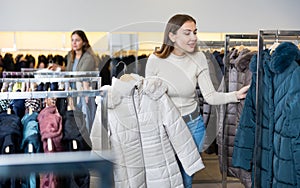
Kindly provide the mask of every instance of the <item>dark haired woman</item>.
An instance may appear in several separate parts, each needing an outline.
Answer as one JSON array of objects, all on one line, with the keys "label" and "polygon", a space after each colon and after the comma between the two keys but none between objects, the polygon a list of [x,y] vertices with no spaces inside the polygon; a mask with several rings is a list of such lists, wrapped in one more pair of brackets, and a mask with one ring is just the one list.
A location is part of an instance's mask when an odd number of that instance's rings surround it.
[{"label": "dark haired woman", "polygon": [[67,64],[66,71],[96,71],[98,62],[97,57],[93,51],[89,43],[89,41],[84,32],[84,31],[80,30],[76,30],[72,32],[71,37],[71,41],[72,49],[69,53],[67,59],[68,60]]},{"label": "dark haired woman", "polygon": [[[66,71],[97,71],[98,63],[98,58],[93,51],[91,45],[90,47],[89,41],[84,31],[80,30],[74,30],[71,35],[71,40],[72,50],[68,53],[67,58],[67,64]],[[87,130],[90,131],[93,122],[95,111],[95,101],[90,97],[84,97],[86,98],[81,97],[79,101],[77,101],[77,108],[81,109],[85,113],[86,117],[86,122]],[[86,82],[80,83],[82,82],[77,82],[75,87],[72,89],[81,90],[90,90],[90,83]]]}]

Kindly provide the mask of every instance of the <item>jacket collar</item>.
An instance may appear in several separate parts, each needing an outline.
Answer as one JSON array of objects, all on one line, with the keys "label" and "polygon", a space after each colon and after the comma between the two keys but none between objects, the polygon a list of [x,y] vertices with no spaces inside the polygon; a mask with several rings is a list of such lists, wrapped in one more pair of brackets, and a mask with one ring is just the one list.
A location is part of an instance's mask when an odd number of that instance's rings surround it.
[{"label": "jacket collar", "polygon": [[[145,78],[136,74],[129,74],[131,75],[133,79],[126,81],[120,80],[122,79],[113,78],[111,86],[104,86],[100,89],[105,90],[107,90],[108,100],[108,108],[112,109],[119,105],[122,101],[122,99],[133,96],[133,91],[136,90],[135,95],[141,94],[145,94],[146,95],[153,100],[158,100],[162,95],[166,93],[167,90],[167,86],[163,83],[163,81],[157,77],[153,77]],[[96,101],[98,105],[99,101]]]}]

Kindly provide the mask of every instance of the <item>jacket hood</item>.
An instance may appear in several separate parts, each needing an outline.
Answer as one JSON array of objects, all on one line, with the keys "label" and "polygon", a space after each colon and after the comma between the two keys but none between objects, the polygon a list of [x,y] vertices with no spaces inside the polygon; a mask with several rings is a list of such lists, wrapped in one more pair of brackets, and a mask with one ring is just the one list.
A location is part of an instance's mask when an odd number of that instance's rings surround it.
[{"label": "jacket hood", "polygon": [[255,74],[256,74],[257,70],[257,54],[254,54],[251,59],[250,62],[249,68],[252,73]]},{"label": "jacket hood", "polygon": [[282,73],[293,61],[298,61],[300,58],[300,52],[297,46],[294,44],[290,42],[283,42],[276,48],[271,57],[270,68],[271,71],[278,74],[278,73]]},{"label": "jacket hood", "polygon": [[[122,101],[122,99],[126,98],[133,95],[133,92],[136,88],[137,92],[137,94],[144,94],[146,95],[153,100],[158,100],[162,95],[166,93],[167,89],[167,87],[163,82],[162,80],[157,77],[153,77],[145,78],[136,74],[130,74],[131,78],[130,80],[125,80],[125,81],[121,79],[113,78],[112,82],[112,86],[107,85],[102,87],[101,90],[105,90],[109,93],[107,93],[108,103],[107,101],[108,108],[112,109],[119,105]],[[98,105],[101,101],[100,97],[96,97],[96,102]]]},{"label": "jacket hood", "polygon": [[[250,61],[250,63],[249,68],[252,73],[255,74],[257,73],[257,53],[255,53],[252,57]],[[263,63],[266,63],[269,67],[270,55],[269,50],[265,49],[267,50],[264,50],[261,52],[262,58]]]}]

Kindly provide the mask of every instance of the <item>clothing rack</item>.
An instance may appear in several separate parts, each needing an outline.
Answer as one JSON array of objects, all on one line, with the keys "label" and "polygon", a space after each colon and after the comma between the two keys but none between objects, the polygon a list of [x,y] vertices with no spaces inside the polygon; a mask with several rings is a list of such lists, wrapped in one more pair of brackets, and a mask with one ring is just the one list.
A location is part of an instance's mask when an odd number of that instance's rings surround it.
[{"label": "clothing rack", "polygon": [[[102,131],[102,148],[107,151],[96,152],[92,151],[88,152],[64,152],[41,154],[42,153],[21,154],[0,155],[1,162],[0,167],[0,171],[6,173],[0,173],[2,177],[15,177],[26,176],[33,172],[54,172],[60,174],[67,174],[71,172],[78,172],[78,166],[83,166],[94,171],[101,176],[101,187],[113,187],[113,166],[112,162],[113,158],[108,146],[108,131]],[[39,98],[48,98],[85,97],[100,96],[101,113],[101,123],[104,129],[107,130],[107,92],[99,89],[81,90],[82,91],[74,90],[70,90],[66,89],[62,91],[40,91],[18,92],[0,92],[0,99],[16,99]],[[96,74],[92,72],[58,72],[44,73],[43,71],[42,75],[47,75],[40,78],[4,78],[0,79],[0,82],[8,82],[12,83],[23,82],[27,83],[38,82],[64,82],[68,84],[71,82],[97,82],[98,86],[101,87],[101,77],[98,77],[99,72]],[[24,73],[17,73],[22,76],[30,74],[35,75],[35,72],[22,72]],[[94,75],[94,77],[63,77],[66,76],[81,76],[83,75]]]},{"label": "clothing rack", "polygon": [[[39,98],[56,98],[79,97],[86,97],[86,96],[90,97],[101,96],[101,118],[102,124],[107,131],[107,91],[101,91],[100,88],[93,89],[87,90],[69,90],[70,83],[75,82],[96,82],[98,87],[102,86],[101,85],[101,77],[63,77],[66,76],[76,76],[89,75],[96,76],[100,73],[97,71],[83,72],[77,71],[79,72],[74,72],[40,72],[42,76],[44,74],[49,77],[35,78],[1,78],[0,82],[14,83],[23,82],[23,83],[50,82],[50,83],[55,82],[64,82],[65,86],[65,90],[59,91],[39,91],[17,92],[0,92],[0,99],[16,99]],[[22,76],[30,74],[36,74],[36,72],[4,72],[7,73],[17,73]],[[109,148],[106,145],[102,148]],[[107,135],[105,136],[102,138],[107,138]],[[103,143],[108,143],[107,141]]]},{"label": "clothing rack", "polygon": [[260,182],[260,178],[261,173],[258,168],[257,168],[260,163],[261,165],[261,150],[259,146],[261,142],[262,138],[261,132],[263,120],[263,114],[262,108],[263,110],[263,103],[259,102],[262,101],[263,69],[262,52],[264,49],[265,43],[268,41],[299,41],[300,39],[300,30],[259,30],[258,35],[258,43],[257,74],[256,83],[257,81],[256,88],[256,121],[255,138],[255,142],[254,153],[255,151],[254,159],[253,164],[254,162],[254,172],[253,181],[254,187],[258,187],[261,183]]},{"label": "clothing rack", "polygon": [[[258,35],[256,34],[228,34],[227,36],[226,34],[224,46],[225,48],[224,52],[225,64],[224,69],[226,69],[226,61],[227,63],[229,57],[228,56],[229,48],[232,46],[244,45],[245,46],[257,46],[258,42],[257,41]],[[222,135],[222,147],[221,145],[222,151],[222,168],[221,166],[222,174],[222,188],[226,188],[227,186],[227,167],[228,169],[227,162],[227,154],[228,152],[226,147],[225,146],[226,141],[225,134],[227,131],[226,126],[225,119],[223,120]],[[225,83],[225,92],[228,92],[228,88],[227,83],[223,82]],[[229,40],[234,39],[239,40],[237,41],[231,41]],[[224,70],[224,78],[226,75],[226,70]],[[226,109],[226,105],[225,105],[225,111]],[[225,115],[224,118],[226,117]]]},{"label": "clothing rack", "polygon": [[78,90],[68,90],[70,83],[75,82],[97,82],[98,85],[102,84],[101,83],[101,78],[99,77],[76,77],[64,78],[54,77],[52,78],[2,78],[1,77],[0,82],[13,83],[37,83],[44,82],[44,83],[48,82],[52,83],[53,82],[64,82],[65,86],[65,90],[61,91],[39,91],[17,92],[1,92],[0,95],[0,99],[16,99],[37,98],[59,98],[68,97],[93,96],[97,96],[101,95],[101,91],[97,89],[86,90],[82,91]]},{"label": "clothing rack", "polygon": [[39,82],[80,82],[78,81],[84,82],[82,81],[89,82],[93,82],[98,81],[96,82],[101,82],[101,78],[99,77],[43,77],[39,78],[0,78],[0,82],[10,82],[14,83],[19,82],[26,82],[30,83]]}]

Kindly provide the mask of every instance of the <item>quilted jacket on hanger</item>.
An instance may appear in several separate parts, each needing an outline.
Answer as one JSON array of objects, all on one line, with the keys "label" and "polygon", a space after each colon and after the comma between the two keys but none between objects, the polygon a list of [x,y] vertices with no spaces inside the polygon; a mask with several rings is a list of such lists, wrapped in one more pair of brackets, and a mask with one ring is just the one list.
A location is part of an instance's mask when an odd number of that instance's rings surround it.
[{"label": "quilted jacket on hanger", "polygon": [[[186,172],[190,175],[204,168],[202,160],[197,150],[196,146],[188,129],[179,112],[166,93],[166,87],[159,78],[152,78],[142,79],[144,78],[133,74],[133,80],[129,81],[124,81],[117,79],[113,80],[113,86],[105,86],[102,88],[108,90],[108,126],[110,133],[110,143],[116,158],[114,169],[114,174],[115,186],[120,188],[129,187],[133,188],[137,187],[142,188],[142,187],[155,188],[183,187],[182,177],[175,157],[176,153]],[[100,149],[98,141],[101,134],[95,131],[97,129],[94,123],[91,135],[93,149]]]}]

